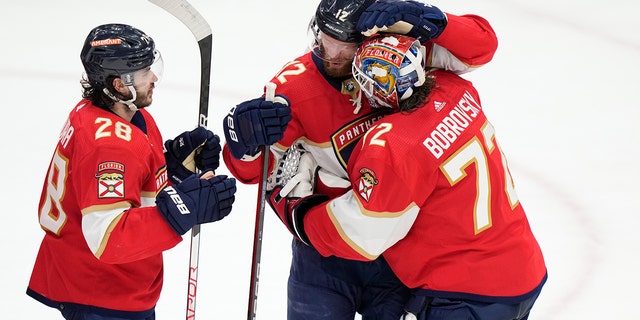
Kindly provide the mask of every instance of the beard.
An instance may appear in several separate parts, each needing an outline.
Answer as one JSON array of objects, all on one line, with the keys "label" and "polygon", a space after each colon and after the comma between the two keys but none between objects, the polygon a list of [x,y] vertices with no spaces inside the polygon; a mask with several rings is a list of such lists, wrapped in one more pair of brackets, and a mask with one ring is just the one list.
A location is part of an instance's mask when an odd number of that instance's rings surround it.
[{"label": "beard", "polygon": [[148,91],[143,93],[141,92],[137,92],[136,98],[133,103],[139,108],[144,108],[149,106],[152,102],[152,91]]},{"label": "beard", "polygon": [[335,78],[340,78],[348,76],[352,74],[351,65],[351,61],[346,61],[342,63],[338,64],[329,62],[330,61],[323,60],[323,66],[325,71],[328,76]]},{"label": "beard", "polygon": [[[145,91],[141,91],[136,89],[136,98],[133,102],[134,105],[138,108],[143,108],[147,107],[151,104],[153,100],[152,96],[153,94],[153,90],[155,86],[152,86]],[[133,94],[130,92],[125,96],[124,96],[119,97],[123,100],[129,100],[133,98]]]}]

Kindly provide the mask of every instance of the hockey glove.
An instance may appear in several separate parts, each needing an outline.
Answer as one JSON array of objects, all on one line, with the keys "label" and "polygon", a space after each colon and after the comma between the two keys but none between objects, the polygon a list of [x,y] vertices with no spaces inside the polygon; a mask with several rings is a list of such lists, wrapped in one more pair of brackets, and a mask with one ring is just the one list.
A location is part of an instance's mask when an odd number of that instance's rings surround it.
[{"label": "hockey glove", "polygon": [[329,199],[328,196],[321,194],[314,194],[314,182],[318,168],[317,164],[312,155],[296,145],[292,145],[285,153],[270,176],[267,183],[268,197],[269,204],[281,220],[292,234],[304,243],[309,244],[308,238],[304,230],[303,223],[303,219],[309,209]]},{"label": "hockey glove", "polygon": [[165,187],[156,197],[156,204],[158,209],[167,222],[178,235],[183,235],[196,224],[201,224],[220,220],[229,214],[235,199],[236,185],[236,180],[223,175],[217,176],[210,179],[202,179],[197,175],[192,175],[179,184]]},{"label": "hockey glove", "polygon": [[235,159],[240,159],[245,155],[253,156],[257,154],[259,146],[273,144],[282,138],[287,125],[291,118],[291,112],[288,101],[285,96],[277,95],[273,101],[266,101],[264,97],[258,98],[241,103],[232,109],[224,120],[223,125],[226,141],[232,155]]},{"label": "hockey glove", "polygon": [[198,152],[196,152],[195,159],[196,167],[204,172],[209,171],[215,171],[219,167],[220,161],[221,147],[220,142],[220,138],[211,131],[207,130],[207,137],[206,141],[202,146]]},{"label": "hockey glove", "polygon": [[195,130],[184,132],[172,140],[167,140],[164,145],[165,149],[165,158],[167,165],[168,176],[173,184],[177,184],[195,173],[196,167],[202,170],[215,170],[219,165],[219,159],[221,150],[219,137],[203,127],[197,127]]},{"label": "hockey glove", "polygon": [[310,246],[310,242],[304,230],[303,220],[308,211],[312,208],[330,199],[328,196],[320,194],[314,194],[304,197],[282,197],[281,192],[283,188],[282,186],[276,186],[269,195],[269,203],[272,209],[275,211],[279,218],[293,235],[301,241]]},{"label": "hockey glove", "polygon": [[424,42],[438,37],[443,31],[447,24],[447,15],[435,6],[414,0],[378,0],[369,6],[362,14],[357,24],[357,30],[362,32],[366,37],[379,32],[384,32],[405,34],[411,37],[418,38]]}]

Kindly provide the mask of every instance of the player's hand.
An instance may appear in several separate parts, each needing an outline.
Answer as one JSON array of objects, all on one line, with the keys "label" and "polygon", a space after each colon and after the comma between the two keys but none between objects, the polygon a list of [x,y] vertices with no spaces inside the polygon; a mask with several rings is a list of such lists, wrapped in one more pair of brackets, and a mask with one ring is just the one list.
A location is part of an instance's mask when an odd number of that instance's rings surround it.
[{"label": "player's hand", "polygon": [[329,197],[323,194],[314,194],[314,188],[316,173],[319,168],[311,153],[308,152],[296,145],[292,145],[278,162],[268,180],[267,187],[269,204],[291,233],[300,240],[308,244],[309,242],[303,227],[303,219],[309,209],[329,199]]},{"label": "player's hand", "polygon": [[212,132],[207,130],[207,134],[206,141],[198,151],[195,156],[195,161],[196,167],[202,171],[215,171],[219,167],[220,161],[221,147],[220,142],[220,138]]},{"label": "player's hand", "polygon": [[436,7],[432,5],[413,0],[378,0],[369,6],[362,14],[357,24],[356,28],[366,36],[381,32],[396,33],[404,34],[416,38],[420,38],[421,41],[427,41],[438,37],[443,31],[447,24],[447,18],[446,14]]},{"label": "player's hand", "polygon": [[223,175],[216,176],[209,179],[202,179],[197,175],[192,175],[179,184],[165,187],[156,198],[157,207],[160,212],[167,222],[178,235],[183,235],[196,224],[200,224],[212,222],[220,220],[227,216],[230,212],[235,199],[236,185],[236,180]]},{"label": "player's hand", "polygon": [[243,102],[231,109],[229,113],[225,118],[223,124],[224,131],[227,144],[233,157],[240,160],[244,155],[255,155],[258,151],[258,147],[273,144],[282,138],[288,123],[291,119],[291,111],[288,100],[283,95],[276,95],[274,101],[266,101],[263,97]]},{"label": "player's hand", "polygon": [[195,173],[196,167],[202,170],[215,170],[219,165],[219,159],[221,150],[219,137],[203,127],[197,127],[195,130],[183,132],[174,139],[169,139],[164,143],[165,151],[165,158],[167,165],[168,177],[174,184],[178,184],[188,177]]}]

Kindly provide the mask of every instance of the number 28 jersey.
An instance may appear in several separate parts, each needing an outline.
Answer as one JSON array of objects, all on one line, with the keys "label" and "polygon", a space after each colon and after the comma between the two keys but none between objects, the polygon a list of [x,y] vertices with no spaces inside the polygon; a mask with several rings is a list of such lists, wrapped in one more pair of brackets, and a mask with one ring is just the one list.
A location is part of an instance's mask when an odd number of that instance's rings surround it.
[{"label": "number 28 jersey", "polygon": [[33,270],[27,293],[39,301],[54,307],[60,302],[74,303],[130,312],[143,312],[152,309],[159,298],[163,276],[162,252],[176,245],[182,240],[168,225],[155,206],[155,195],[168,183],[161,135],[151,115],[144,109],[139,110],[130,123],[115,114],[92,105],[88,100],[82,100],[71,112],[62,132],[47,173],[39,205],[39,222],[45,233]]}]

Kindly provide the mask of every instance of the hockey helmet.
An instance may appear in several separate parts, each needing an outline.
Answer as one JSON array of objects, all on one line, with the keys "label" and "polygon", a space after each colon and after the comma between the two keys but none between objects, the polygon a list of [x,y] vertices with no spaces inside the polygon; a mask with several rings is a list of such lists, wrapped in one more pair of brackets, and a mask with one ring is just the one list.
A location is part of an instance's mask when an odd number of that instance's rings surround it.
[{"label": "hockey helmet", "polygon": [[359,43],[364,40],[364,36],[356,28],[357,23],[361,15],[368,6],[375,2],[375,0],[321,0],[314,15],[311,20],[308,27],[309,47],[318,57],[323,57],[320,47],[321,39],[321,33],[328,35],[330,37],[342,42],[355,43]]},{"label": "hockey helmet", "polygon": [[89,83],[93,86],[105,87],[108,76],[121,77],[126,84],[132,86],[134,82],[134,72],[154,65],[154,74],[160,79],[162,70],[162,60],[160,54],[155,48],[155,44],[152,38],[140,30],[131,26],[123,24],[106,24],[98,26],[91,30],[86,39],[80,55]]},{"label": "hockey helmet", "polygon": [[425,49],[417,39],[402,35],[388,34],[375,36],[365,41],[360,47],[357,52],[352,65],[352,72],[361,89],[374,107],[383,107],[398,108],[401,101],[410,97],[416,87],[423,85],[426,79],[425,64]]}]

